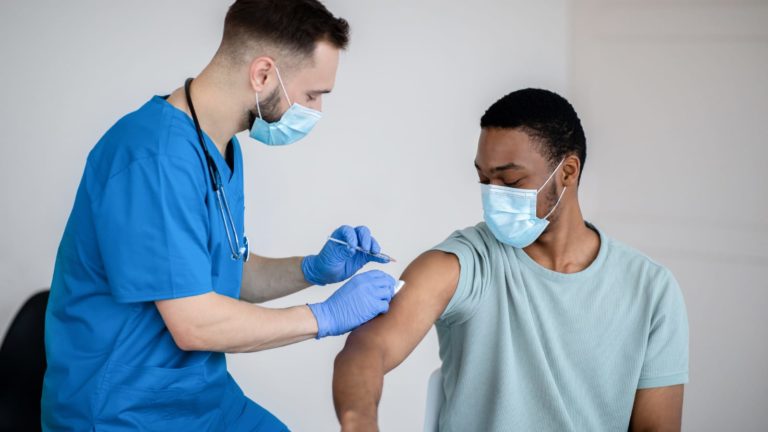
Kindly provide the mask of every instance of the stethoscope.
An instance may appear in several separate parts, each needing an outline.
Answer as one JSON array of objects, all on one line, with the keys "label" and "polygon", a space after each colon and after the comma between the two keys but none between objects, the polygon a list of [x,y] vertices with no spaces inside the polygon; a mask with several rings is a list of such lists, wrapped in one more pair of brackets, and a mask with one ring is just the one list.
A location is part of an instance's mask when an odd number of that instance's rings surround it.
[{"label": "stethoscope", "polygon": [[193,78],[188,78],[185,82],[185,92],[187,104],[194,122],[199,141],[206,158],[207,165],[213,188],[216,195],[222,220],[231,251],[231,258],[234,260],[243,260],[245,263],[249,257],[249,249],[247,236],[243,233],[243,244],[241,245],[228,203],[219,171],[205,144],[204,136],[197,117],[192,101],[190,89]]}]

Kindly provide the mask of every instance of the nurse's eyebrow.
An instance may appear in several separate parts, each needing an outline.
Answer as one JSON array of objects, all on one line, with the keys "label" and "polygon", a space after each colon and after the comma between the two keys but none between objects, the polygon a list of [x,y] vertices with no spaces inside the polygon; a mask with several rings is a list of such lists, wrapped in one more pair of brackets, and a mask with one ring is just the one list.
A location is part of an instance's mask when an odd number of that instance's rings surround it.
[{"label": "nurse's eyebrow", "polygon": [[311,94],[316,95],[323,94],[327,94],[331,92],[331,90],[329,89],[324,89],[320,90],[313,90],[308,92]]},{"label": "nurse's eyebrow", "polygon": [[[509,170],[516,170],[523,169],[523,167],[513,162],[510,162],[510,163],[492,168],[491,171],[493,173]],[[481,169],[477,162],[474,163],[476,169],[480,170]]]}]

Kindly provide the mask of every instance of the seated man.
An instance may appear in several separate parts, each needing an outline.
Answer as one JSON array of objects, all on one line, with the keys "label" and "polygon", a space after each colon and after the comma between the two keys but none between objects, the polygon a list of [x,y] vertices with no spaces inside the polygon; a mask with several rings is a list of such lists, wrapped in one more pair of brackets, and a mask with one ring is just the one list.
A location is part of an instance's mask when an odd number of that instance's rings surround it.
[{"label": "seated man", "polygon": [[[576,112],[565,99],[547,90],[527,89],[507,94],[484,113],[475,164],[480,183],[485,222],[456,232],[438,246],[417,258],[402,274],[406,285],[391,303],[390,311],[352,332],[336,360],[333,382],[334,403],[343,431],[377,431],[377,407],[383,387],[383,375],[401,363],[435,324],[438,333],[442,363],[442,404],[438,419],[440,431],[472,432],[513,431],[575,431],[680,430],[684,383],[688,381],[688,332],[686,311],[680,289],[670,271],[633,249],[609,237],[606,233],[583,219],[578,200],[578,186],[586,155],[585,135]],[[425,391],[426,379],[416,390]]]}]

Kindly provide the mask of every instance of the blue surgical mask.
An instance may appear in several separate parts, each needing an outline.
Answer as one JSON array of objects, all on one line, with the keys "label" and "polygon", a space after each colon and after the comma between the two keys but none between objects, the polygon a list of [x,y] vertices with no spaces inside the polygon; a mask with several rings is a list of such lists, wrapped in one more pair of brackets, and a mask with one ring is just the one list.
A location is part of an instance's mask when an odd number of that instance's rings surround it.
[{"label": "blue surgical mask", "polygon": [[536,206],[538,193],[543,189],[562,165],[563,160],[539,189],[522,189],[486,184],[481,184],[481,191],[485,222],[489,229],[498,240],[517,248],[524,248],[533,243],[542,233],[549,224],[548,218],[557,207],[567,188],[564,188],[554,206],[544,218],[537,218]]},{"label": "blue surgical mask", "polygon": [[290,106],[278,121],[270,123],[264,120],[261,113],[258,92],[256,98],[258,117],[254,122],[250,131],[250,136],[254,139],[270,146],[280,146],[293,143],[305,137],[313,128],[322,116],[321,112],[291,102],[280,75],[279,69],[275,66],[277,77],[283,92]]}]

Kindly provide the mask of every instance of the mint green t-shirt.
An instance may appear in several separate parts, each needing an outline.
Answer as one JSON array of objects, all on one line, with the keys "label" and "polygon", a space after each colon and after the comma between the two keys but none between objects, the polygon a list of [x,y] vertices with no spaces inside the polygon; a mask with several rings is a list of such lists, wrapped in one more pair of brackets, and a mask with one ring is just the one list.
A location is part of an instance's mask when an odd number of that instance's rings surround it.
[{"label": "mint green t-shirt", "polygon": [[592,226],[600,235],[601,245],[596,259],[585,270],[571,274],[558,273],[540,266],[522,250],[500,243],[483,223],[454,233],[434,249],[455,254],[459,259],[461,270],[456,292],[436,324],[440,347],[443,399],[439,419],[440,432],[497,431],[627,431],[635,394],[638,389],[682,384],[688,382],[688,328],[686,311],[681,291],[670,271],[633,249],[608,237]]}]

